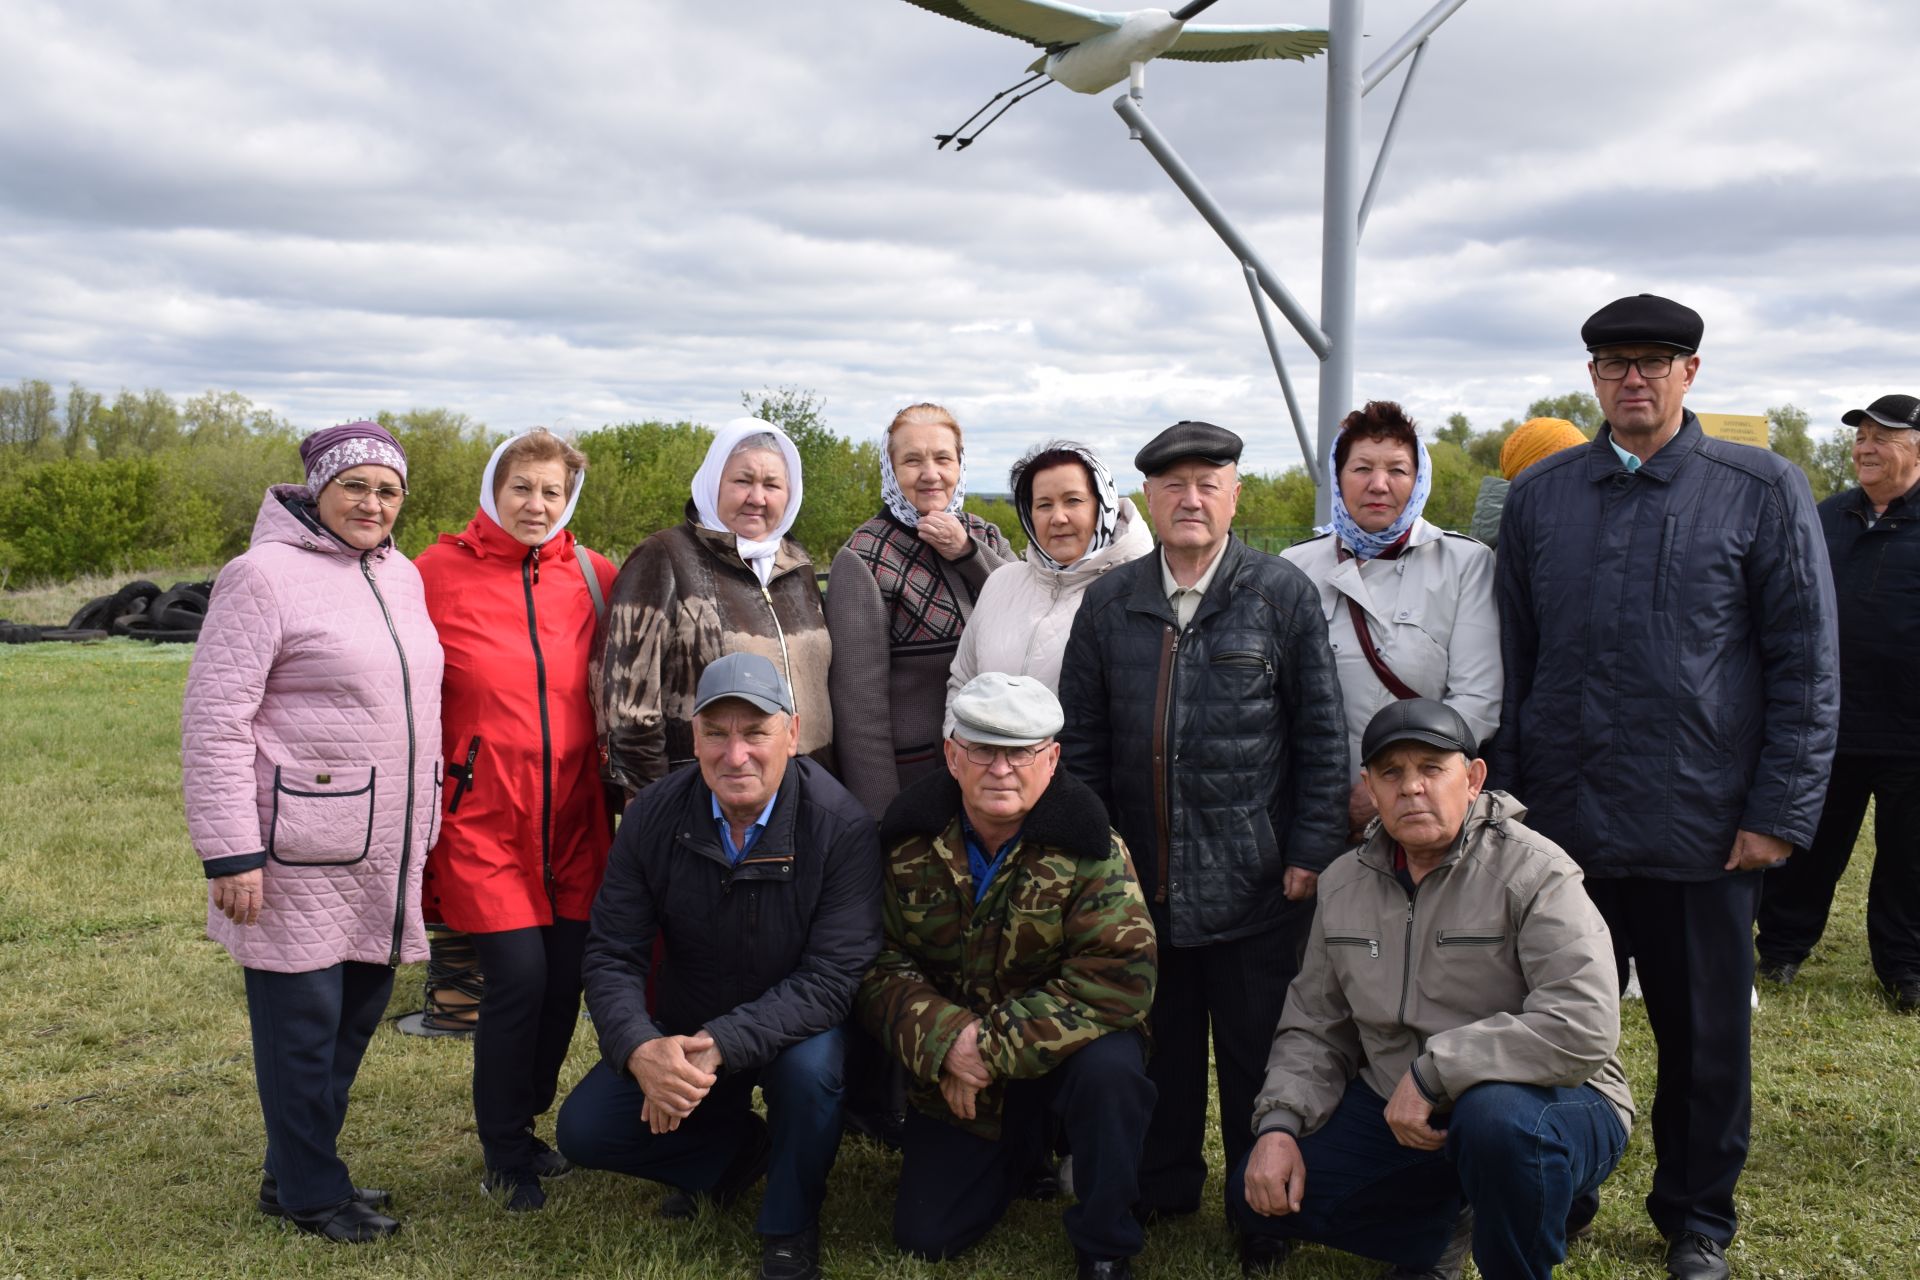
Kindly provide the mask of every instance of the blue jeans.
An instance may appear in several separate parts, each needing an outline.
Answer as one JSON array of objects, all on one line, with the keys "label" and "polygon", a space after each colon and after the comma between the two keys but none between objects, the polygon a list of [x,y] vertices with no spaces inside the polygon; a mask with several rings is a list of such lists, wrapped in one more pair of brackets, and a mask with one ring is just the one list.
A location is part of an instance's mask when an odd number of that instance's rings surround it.
[{"label": "blue jeans", "polygon": [[276,1179],[279,1202],[289,1211],[315,1210],[343,1202],[354,1193],[347,1167],[335,1150],[347,1110],[349,1091],[370,1040],[387,1005],[396,971],[389,966],[343,961],[316,971],[289,973],[244,968],[256,1079],[267,1137],[264,1169]]},{"label": "blue jeans", "polygon": [[1610,1104],[1590,1085],[1566,1089],[1492,1082],[1469,1089],[1436,1125],[1446,1124],[1444,1149],[1432,1153],[1399,1145],[1384,1119],[1385,1101],[1356,1078],[1327,1124],[1299,1142],[1306,1169],[1306,1187],[1300,1212],[1278,1218],[1259,1215],[1246,1204],[1244,1160],[1233,1172],[1227,1190],[1228,1212],[1237,1229],[1247,1234],[1305,1240],[1412,1269],[1430,1267],[1444,1250],[1463,1201],[1474,1207],[1473,1256],[1484,1280],[1548,1280],[1566,1253],[1566,1221],[1574,1198],[1595,1192],[1622,1155],[1628,1135]]},{"label": "blue jeans", "polygon": [[561,1107],[556,1124],[556,1144],[572,1163],[661,1182],[692,1193],[712,1190],[732,1162],[754,1138],[755,1119],[751,1112],[752,1087],[757,1083],[765,1096],[771,1147],[766,1189],[755,1229],[765,1235],[794,1234],[815,1225],[841,1137],[844,1036],[837,1026],[788,1047],[762,1068],[723,1073],[720,1080],[677,1130],[655,1135],[641,1118],[644,1095],[633,1077],[601,1060],[577,1085]]}]

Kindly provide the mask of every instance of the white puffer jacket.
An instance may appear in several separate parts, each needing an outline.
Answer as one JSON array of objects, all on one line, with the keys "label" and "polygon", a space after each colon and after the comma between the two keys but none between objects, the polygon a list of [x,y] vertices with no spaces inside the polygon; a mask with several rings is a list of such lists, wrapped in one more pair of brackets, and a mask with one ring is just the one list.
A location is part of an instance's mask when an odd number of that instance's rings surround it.
[{"label": "white puffer jacket", "polygon": [[1357,779],[1360,767],[1359,744],[1367,724],[1378,710],[1395,700],[1366,659],[1353,626],[1347,601],[1356,600],[1365,612],[1376,650],[1397,677],[1421,695],[1444,701],[1459,712],[1479,739],[1488,739],[1499,725],[1503,692],[1498,618],[1493,599],[1494,554],[1471,537],[1447,533],[1422,519],[1415,520],[1402,556],[1394,560],[1339,560],[1336,536],[1329,534],[1287,548],[1281,555],[1305,572],[1319,590],[1340,680],[1348,727],[1350,776]]},{"label": "white puffer jacket", "polygon": [[[1132,499],[1120,500],[1114,539],[1108,546],[1061,571],[1048,568],[1030,545],[1023,560],[1000,568],[990,576],[981,591],[950,668],[947,702],[974,676],[987,671],[1032,676],[1057,692],[1063,657],[1074,618],[1088,586],[1113,569],[1151,552],[1154,546],[1149,527]],[[950,737],[954,721],[949,710],[942,731]]]}]

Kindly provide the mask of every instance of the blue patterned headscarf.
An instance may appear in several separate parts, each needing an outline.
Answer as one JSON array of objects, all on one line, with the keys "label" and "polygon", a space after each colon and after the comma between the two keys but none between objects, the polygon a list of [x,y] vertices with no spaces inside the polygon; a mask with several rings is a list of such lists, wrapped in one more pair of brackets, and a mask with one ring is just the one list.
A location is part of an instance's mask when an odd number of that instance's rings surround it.
[{"label": "blue patterned headscarf", "polygon": [[1432,467],[1425,444],[1415,436],[1416,476],[1407,504],[1391,525],[1377,533],[1370,533],[1360,528],[1344,504],[1339,481],[1339,468],[1336,461],[1341,436],[1336,437],[1327,459],[1331,488],[1331,517],[1329,523],[1316,529],[1320,533],[1332,532],[1357,559],[1364,561],[1377,557],[1401,538],[1421,515],[1431,491]]}]

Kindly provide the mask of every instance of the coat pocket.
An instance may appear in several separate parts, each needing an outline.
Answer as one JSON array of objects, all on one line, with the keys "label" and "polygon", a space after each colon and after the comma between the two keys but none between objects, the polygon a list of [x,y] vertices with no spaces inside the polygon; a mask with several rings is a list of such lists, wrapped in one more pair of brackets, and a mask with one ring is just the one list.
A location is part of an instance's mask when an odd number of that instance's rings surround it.
[{"label": "coat pocket", "polygon": [[374,767],[296,768],[276,765],[273,779],[272,808],[266,848],[271,860],[287,865],[314,866],[350,865],[362,861],[370,851],[378,773]]}]

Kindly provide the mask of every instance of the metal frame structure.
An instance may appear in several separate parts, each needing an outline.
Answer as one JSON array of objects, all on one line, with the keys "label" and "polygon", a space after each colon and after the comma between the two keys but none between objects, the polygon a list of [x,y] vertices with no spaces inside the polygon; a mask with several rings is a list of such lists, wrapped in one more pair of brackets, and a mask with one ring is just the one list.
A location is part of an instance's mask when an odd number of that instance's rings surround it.
[{"label": "metal frame structure", "polygon": [[[1353,406],[1359,244],[1391,152],[1406,101],[1432,33],[1466,1],[1440,0],[1384,53],[1363,69],[1359,60],[1365,0],[1329,0],[1322,246],[1321,314],[1317,323],[1262,261],[1243,235],[1145,113],[1139,76],[1113,104],[1114,110],[1240,262],[1309,474],[1316,484],[1315,521],[1329,518],[1332,480],[1323,465],[1341,420]],[[1270,299],[1319,361],[1317,432],[1312,446],[1267,306]],[[1364,188],[1361,184],[1361,100],[1408,58],[1412,58]]]}]

